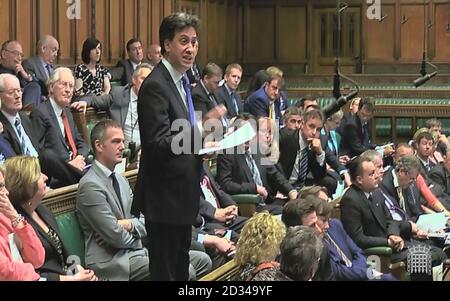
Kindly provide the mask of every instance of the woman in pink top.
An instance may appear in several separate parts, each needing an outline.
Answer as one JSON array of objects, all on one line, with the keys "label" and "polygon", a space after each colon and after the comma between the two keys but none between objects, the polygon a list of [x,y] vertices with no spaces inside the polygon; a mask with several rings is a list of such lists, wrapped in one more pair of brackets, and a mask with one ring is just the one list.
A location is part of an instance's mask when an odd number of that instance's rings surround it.
[{"label": "woman in pink top", "polygon": [[[19,215],[10,202],[8,197],[9,193],[5,187],[3,172],[0,168],[0,281],[10,280],[11,281],[28,281],[39,280],[40,276],[35,270],[43,265],[45,258],[45,252],[43,247],[33,228],[27,223],[21,215]],[[10,248],[10,234],[14,234],[14,240],[22,258],[22,260],[15,259]]]}]

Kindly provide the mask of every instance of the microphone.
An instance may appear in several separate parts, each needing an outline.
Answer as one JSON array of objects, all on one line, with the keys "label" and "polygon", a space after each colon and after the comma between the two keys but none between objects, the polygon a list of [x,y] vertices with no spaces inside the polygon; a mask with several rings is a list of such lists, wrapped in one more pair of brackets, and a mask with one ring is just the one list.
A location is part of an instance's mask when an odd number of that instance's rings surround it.
[{"label": "microphone", "polygon": [[430,74],[426,74],[421,77],[416,79],[413,83],[416,88],[418,88],[419,87],[432,78],[437,75],[438,71],[434,71],[434,72]]},{"label": "microphone", "polygon": [[334,102],[328,105],[322,109],[322,113],[324,114],[325,118],[328,118],[335,113],[342,107],[346,105],[348,101],[354,98],[355,98],[358,93],[358,90],[354,90],[349,93],[349,94],[345,96],[341,96]]},{"label": "microphone", "polygon": [[340,89],[340,83],[339,64],[339,59],[336,59],[335,66],[335,73],[333,81],[333,96],[337,99],[341,96]]}]

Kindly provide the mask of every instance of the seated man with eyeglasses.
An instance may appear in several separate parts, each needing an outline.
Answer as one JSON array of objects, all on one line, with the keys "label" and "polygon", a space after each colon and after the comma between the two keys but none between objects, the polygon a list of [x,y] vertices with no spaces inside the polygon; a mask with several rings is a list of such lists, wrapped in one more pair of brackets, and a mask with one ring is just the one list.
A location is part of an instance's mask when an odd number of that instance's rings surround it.
[{"label": "seated man with eyeglasses", "polygon": [[38,105],[41,101],[41,88],[36,78],[31,74],[25,70],[22,64],[23,62],[24,56],[21,44],[17,41],[13,40],[8,40],[2,44],[0,52],[0,74],[6,73],[14,75],[19,79],[21,88],[23,89],[23,105]]}]

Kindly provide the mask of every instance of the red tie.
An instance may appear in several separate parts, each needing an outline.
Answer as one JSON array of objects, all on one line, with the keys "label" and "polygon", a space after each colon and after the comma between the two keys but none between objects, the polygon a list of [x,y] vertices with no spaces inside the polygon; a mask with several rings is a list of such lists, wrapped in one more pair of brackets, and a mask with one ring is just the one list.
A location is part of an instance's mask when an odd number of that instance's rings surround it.
[{"label": "red tie", "polygon": [[62,117],[66,138],[72,151],[72,161],[77,155],[77,149],[74,140],[71,130],[69,122],[65,111],[63,109],[62,113],[61,117]]}]

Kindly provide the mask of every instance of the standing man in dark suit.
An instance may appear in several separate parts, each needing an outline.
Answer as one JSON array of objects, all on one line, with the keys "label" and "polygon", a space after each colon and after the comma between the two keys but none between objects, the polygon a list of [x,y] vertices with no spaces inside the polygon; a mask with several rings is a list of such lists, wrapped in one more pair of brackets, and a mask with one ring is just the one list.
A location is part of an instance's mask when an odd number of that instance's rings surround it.
[{"label": "standing man in dark suit", "polygon": [[115,78],[120,79],[121,84],[124,86],[128,84],[132,84],[132,79],[135,68],[140,65],[143,59],[143,50],[142,45],[140,40],[136,38],[133,38],[128,41],[126,46],[127,52],[129,58],[126,60],[123,59],[118,62],[116,66],[117,75],[114,76]]},{"label": "standing man in dark suit", "polygon": [[228,112],[227,116],[228,120],[234,117],[243,112],[243,104],[240,97],[236,92],[241,80],[243,71],[242,67],[238,64],[234,63],[227,66],[225,72],[224,80],[225,82],[222,87],[218,88],[215,92],[216,97],[219,103],[221,103],[225,105]]},{"label": "standing man in dark suit", "polygon": [[[49,99],[33,109],[31,116],[34,128],[39,134],[40,143],[42,143],[45,151],[51,151],[54,157],[67,163],[68,171],[66,171],[72,175],[64,180],[60,179],[55,183],[50,182],[53,187],[70,185],[78,182],[82,175],[86,164],[85,160],[89,151],[88,147],[81,136],[78,132],[69,106],[74,90],[74,77],[70,69],[63,67],[58,67],[52,74],[48,82]],[[44,171],[49,175],[55,175],[55,170]]]},{"label": "standing man in dark suit", "polygon": [[[200,140],[201,136],[194,110],[186,72],[194,63],[198,49],[198,37],[199,21],[196,17],[183,13],[168,15],[163,21],[159,30],[160,43],[162,48],[163,59],[144,82],[139,93],[138,112],[142,151],[136,190],[135,209],[140,209],[145,215],[147,232],[149,233],[150,273],[152,280],[188,280],[189,250],[191,242],[191,228],[198,213],[200,194],[200,177],[202,158],[196,154],[202,143],[195,143],[191,138]],[[204,118],[219,118],[225,114],[224,109],[220,107]]]},{"label": "standing man in dark suit", "polygon": [[46,83],[55,68],[55,62],[58,55],[59,48],[59,44],[57,40],[53,36],[49,35],[45,35],[38,41],[37,46],[38,54],[24,61],[23,66],[27,71],[34,75],[39,82],[43,96],[48,96],[48,91],[46,85]]},{"label": "standing man in dark suit", "polygon": [[[291,131],[287,128],[283,128],[280,132],[280,152],[279,165],[284,175],[295,188],[300,189],[307,185],[316,184],[326,176],[325,152],[323,149],[319,137],[321,128],[322,128],[324,119],[323,114],[318,110],[311,110],[303,114],[303,123],[300,130]],[[312,183],[307,177],[310,171],[313,177]]]}]

